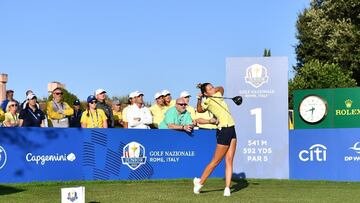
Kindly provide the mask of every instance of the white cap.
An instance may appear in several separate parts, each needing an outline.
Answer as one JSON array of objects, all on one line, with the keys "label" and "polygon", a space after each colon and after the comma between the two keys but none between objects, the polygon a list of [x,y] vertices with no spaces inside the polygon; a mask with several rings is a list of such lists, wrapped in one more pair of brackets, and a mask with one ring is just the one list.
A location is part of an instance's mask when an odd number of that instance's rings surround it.
[{"label": "white cap", "polygon": [[163,96],[160,92],[156,92],[154,96],[154,98],[155,100],[161,96]]},{"label": "white cap", "polygon": [[167,90],[163,90],[161,93],[161,95],[165,96],[169,94],[172,94]]},{"label": "white cap", "polygon": [[27,94],[27,99],[30,100],[34,98],[35,97],[37,96],[34,94],[29,94],[28,96]]},{"label": "white cap", "polygon": [[103,93],[107,93],[106,92],[105,90],[100,88],[99,90],[98,88],[95,92],[95,96],[96,95]]},{"label": "white cap", "polygon": [[143,96],[144,94],[142,92],[138,91],[133,91],[135,92],[131,92],[129,95],[129,98],[132,98],[137,97],[142,94]]},{"label": "white cap", "polygon": [[186,91],[182,91],[180,94],[180,98],[185,97],[192,96]]},{"label": "white cap", "polygon": [[141,95],[145,95],[143,93],[139,91],[135,91],[134,93],[134,97],[137,97]]}]

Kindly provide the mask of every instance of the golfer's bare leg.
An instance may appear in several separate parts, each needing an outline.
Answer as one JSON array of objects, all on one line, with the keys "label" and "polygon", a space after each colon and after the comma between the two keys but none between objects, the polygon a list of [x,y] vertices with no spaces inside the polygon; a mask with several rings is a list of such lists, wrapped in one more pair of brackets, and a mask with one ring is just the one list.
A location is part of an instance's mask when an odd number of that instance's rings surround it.
[{"label": "golfer's bare leg", "polygon": [[206,167],[201,177],[200,184],[204,184],[206,180],[210,175],[215,168],[221,161],[225,155],[229,148],[229,146],[217,144],[215,152],[213,157],[211,161]]},{"label": "golfer's bare leg", "polygon": [[236,139],[232,139],[230,145],[230,146],[225,156],[225,163],[226,167],[225,172],[225,181],[226,187],[230,187],[231,183],[232,176],[233,170],[233,164],[234,156],[236,149],[237,140]]}]

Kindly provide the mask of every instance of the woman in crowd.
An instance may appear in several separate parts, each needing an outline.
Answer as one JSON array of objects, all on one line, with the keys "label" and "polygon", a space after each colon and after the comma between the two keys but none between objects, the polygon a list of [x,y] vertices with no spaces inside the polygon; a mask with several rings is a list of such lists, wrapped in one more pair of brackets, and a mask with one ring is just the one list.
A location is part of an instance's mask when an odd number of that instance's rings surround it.
[{"label": "woman in crowd", "polygon": [[9,101],[6,108],[5,119],[3,122],[3,126],[6,127],[15,127],[19,126],[19,113],[17,113],[18,105],[18,103],[14,101]]},{"label": "woman in crowd", "polygon": [[81,127],[84,128],[108,128],[107,118],[104,111],[102,109],[98,109],[96,108],[97,100],[95,96],[91,95],[87,98],[87,110],[86,110],[82,113],[81,120]]},{"label": "woman in crowd", "polygon": [[29,94],[27,97],[28,102],[25,108],[20,111],[19,120],[19,126],[30,127],[45,127],[44,121],[45,117],[44,113],[38,108],[37,101],[37,97],[33,94]]}]

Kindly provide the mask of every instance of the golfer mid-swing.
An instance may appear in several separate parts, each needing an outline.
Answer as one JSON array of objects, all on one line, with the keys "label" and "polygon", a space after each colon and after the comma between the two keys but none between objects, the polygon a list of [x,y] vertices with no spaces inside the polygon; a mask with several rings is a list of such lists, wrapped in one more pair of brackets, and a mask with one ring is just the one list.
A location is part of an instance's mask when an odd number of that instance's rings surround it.
[{"label": "golfer mid-swing", "polygon": [[[225,162],[226,166],[225,173],[225,183],[224,196],[231,196],[230,187],[233,170],[233,161],[237,142],[236,137],[235,126],[234,128],[235,123],[230,113],[229,109],[227,105],[222,97],[224,93],[223,87],[213,87],[213,85],[209,83],[204,83],[202,84],[198,84],[198,88],[201,88],[201,93],[198,94],[197,107],[197,111],[201,113],[207,110],[211,112],[219,121],[218,127],[216,133],[217,143],[216,147],[215,152],[211,161],[206,167],[202,174],[201,178],[194,178],[193,182],[194,186],[193,190],[195,194],[199,194],[202,187],[207,179],[215,168],[221,161],[225,156]],[[202,97],[206,98],[202,105]]]}]

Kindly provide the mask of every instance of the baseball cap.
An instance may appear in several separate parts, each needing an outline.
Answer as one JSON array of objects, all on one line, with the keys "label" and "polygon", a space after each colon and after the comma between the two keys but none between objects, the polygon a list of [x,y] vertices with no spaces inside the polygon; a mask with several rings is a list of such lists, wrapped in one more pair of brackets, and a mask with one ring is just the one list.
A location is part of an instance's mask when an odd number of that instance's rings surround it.
[{"label": "baseball cap", "polygon": [[180,97],[186,97],[191,96],[187,91],[183,91],[180,93]]},{"label": "baseball cap", "polygon": [[115,100],[111,103],[114,105],[119,105],[120,103],[120,101],[119,100]]},{"label": "baseball cap", "polygon": [[98,88],[95,92],[95,96],[96,95],[103,93],[107,93],[106,92],[105,90],[100,88],[99,90]]},{"label": "baseball cap", "polygon": [[164,96],[159,92],[156,92],[154,96],[154,98],[155,100],[159,98],[160,96]]},{"label": "baseball cap", "polygon": [[89,103],[95,100],[97,100],[95,96],[93,95],[91,95],[87,97],[87,103]]},{"label": "baseball cap", "polygon": [[129,93],[129,98],[134,98],[135,96],[133,95],[135,95],[137,91],[136,91]]},{"label": "baseball cap", "polygon": [[164,96],[165,96],[169,94],[171,94],[168,90],[164,90],[160,93]]},{"label": "baseball cap", "polygon": [[145,95],[143,93],[139,91],[135,91],[133,96],[136,97],[140,96],[141,95]]},{"label": "baseball cap", "polygon": [[73,105],[80,105],[80,102],[77,98],[73,103]]},{"label": "baseball cap", "polygon": [[34,98],[34,97],[37,98],[35,94],[29,94],[27,97],[28,100],[30,100]]},{"label": "baseball cap", "polygon": [[14,91],[10,89],[5,91],[7,92],[5,93],[9,93],[12,92],[13,94]]}]

